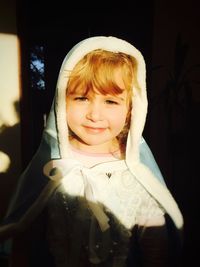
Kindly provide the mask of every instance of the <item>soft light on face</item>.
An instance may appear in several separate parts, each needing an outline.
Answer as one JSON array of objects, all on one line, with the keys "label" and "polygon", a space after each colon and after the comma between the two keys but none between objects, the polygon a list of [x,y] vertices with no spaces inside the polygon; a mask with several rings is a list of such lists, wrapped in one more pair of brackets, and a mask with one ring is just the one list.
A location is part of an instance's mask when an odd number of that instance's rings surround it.
[{"label": "soft light on face", "polygon": [[90,95],[72,94],[67,96],[67,101],[66,105],[67,113],[67,120],[68,126],[73,133],[75,137],[70,141],[73,145],[82,150],[96,152],[100,152],[104,153],[111,152],[116,146],[117,141],[116,138],[123,129],[125,124],[128,110],[127,101],[127,92],[124,90],[122,94],[114,95],[103,95],[98,93]]},{"label": "soft light on face", "polygon": [[80,149],[85,151],[100,152],[105,153],[115,151],[117,148],[124,154],[130,115],[132,94],[132,86],[134,79],[135,70],[136,66],[134,58],[122,53],[114,53],[109,51],[99,50],[94,50],[83,57],[74,67],[70,74],[66,94],[67,123],[70,130],[70,140],[71,144]]}]

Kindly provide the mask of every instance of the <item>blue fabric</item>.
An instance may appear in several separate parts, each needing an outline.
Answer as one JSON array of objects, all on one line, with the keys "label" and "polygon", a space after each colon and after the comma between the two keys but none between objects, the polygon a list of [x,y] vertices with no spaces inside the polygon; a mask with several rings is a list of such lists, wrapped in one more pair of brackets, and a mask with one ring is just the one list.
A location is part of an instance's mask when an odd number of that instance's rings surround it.
[{"label": "blue fabric", "polygon": [[166,185],[163,177],[156,161],[152,153],[152,152],[143,137],[142,140],[140,144],[140,159],[142,163],[148,167],[159,180],[159,181],[165,185]]}]

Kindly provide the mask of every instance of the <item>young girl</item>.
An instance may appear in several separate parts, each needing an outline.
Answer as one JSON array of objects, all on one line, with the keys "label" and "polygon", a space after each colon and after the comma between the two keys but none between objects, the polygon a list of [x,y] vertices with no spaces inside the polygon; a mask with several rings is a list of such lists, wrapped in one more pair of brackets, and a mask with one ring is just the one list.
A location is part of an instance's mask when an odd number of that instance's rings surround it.
[{"label": "young girl", "polygon": [[[79,266],[83,267],[98,266],[114,267],[135,266],[172,266],[171,244],[178,240],[178,234],[184,225],[181,213],[174,199],[164,183],[162,176],[150,150],[142,136],[146,118],[147,108],[145,64],[141,53],[129,43],[118,38],[101,36],[86,39],[76,45],[68,54],[63,62],[58,79],[56,94],[40,146],[35,156],[23,174],[16,194],[11,204],[7,216],[0,229],[1,236],[6,237],[30,225],[34,230],[34,224],[39,215],[45,214],[44,243],[45,251],[41,266],[47,266],[46,258],[51,257],[48,266],[64,267]],[[30,259],[32,266],[34,261]]]}]

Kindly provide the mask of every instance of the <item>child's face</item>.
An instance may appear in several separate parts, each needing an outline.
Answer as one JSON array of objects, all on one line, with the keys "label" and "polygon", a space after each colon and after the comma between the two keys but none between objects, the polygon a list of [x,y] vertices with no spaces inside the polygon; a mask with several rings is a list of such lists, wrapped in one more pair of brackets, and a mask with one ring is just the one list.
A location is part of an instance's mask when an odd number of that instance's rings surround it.
[{"label": "child's face", "polygon": [[[76,147],[84,151],[99,152],[105,153],[111,151],[114,143],[116,144],[116,136],[121,132],[124,127],[126,120],[128,109],[127,92],[125,89],[122,94],[114,95],[103,95],[98,93],[89,95],[81,95],[80,93],[70,94],[67,97],[67,109],[67,120],[68,126],[75,135],[75,138],[71,141]],[[118,76],[118,84],[121,88],[125,88],[122,79]]]}]

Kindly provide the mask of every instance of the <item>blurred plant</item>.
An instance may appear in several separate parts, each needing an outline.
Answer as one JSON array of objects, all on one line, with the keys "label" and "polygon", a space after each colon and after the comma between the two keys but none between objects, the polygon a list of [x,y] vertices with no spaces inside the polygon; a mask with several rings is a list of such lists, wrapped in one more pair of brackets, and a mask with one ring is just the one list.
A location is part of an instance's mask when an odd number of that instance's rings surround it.
[{"label": "blurred plant", "polygon": [[187,68],[185,66],[185,62],[189,52],[189,46],[183,42],[180,34],[178,34],[175,47],[174,60],[174,67],[173,71],[168,70],[165,66],[161,65],[156,66],[151,70],[156,71],[165,71],[167,76],[166,84],[164,88],[158,96],[151,100],[151,107],[152,109],[163,100],[165,104],[169,120],[169,130],[172,134],[176,134],[183,131],[186,126],[185,124],[187,120],[188,113],[190,110],[193,100],[193,90],[194,86],[197,86],[199,91],[200,81],[194,80],[192,74],[200,69],[200,64],[196,64]]},{"label": "blurred plant", "polygon": [[31,80],[31,87],[38,90],[43,90],[45,89],[44,74],[44,47],[41,45],[38,45],[31,47],[30,58],[30,62]]}]

